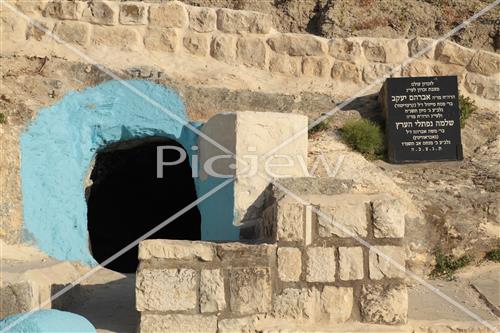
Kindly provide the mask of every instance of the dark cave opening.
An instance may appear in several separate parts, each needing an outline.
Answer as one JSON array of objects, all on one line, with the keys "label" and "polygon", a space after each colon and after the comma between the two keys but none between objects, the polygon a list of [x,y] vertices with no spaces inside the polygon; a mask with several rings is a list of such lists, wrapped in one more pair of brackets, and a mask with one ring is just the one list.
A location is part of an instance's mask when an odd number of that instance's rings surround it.
[{"label": "dark cave opening", "polygon": [[[172,146],[184,148],[174,140],[154,138],[148,140],[123,142],[112,146],[98,153],[90,177],[93,182],[88,193],[88,228],[92,255],[97,262],[101,263],[189,204],[197,199],[194,182],[188,158],[176,165],[163,166],[163,178],[157,178],[157,146]],[[201,240],[201,217],[197,206],[191,209],[149,237],[153,239],[172,239]],[[105,266],[115,271],[126,273],[135,272],[138,264],[138,245]],[[180,152],[173,149],[163,149],[163,162],[179,160]]]}]

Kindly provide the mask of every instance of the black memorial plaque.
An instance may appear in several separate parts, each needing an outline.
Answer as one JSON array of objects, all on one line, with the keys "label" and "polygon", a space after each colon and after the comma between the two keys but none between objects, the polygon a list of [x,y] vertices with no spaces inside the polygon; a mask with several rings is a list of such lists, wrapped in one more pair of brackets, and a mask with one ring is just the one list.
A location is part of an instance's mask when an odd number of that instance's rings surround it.
[{"label": "black memorial plaque", "polygon": [[390,78],[386,80],[382,92],[386,125],[386,135],[389,161],[395,163],[403,163],[433,161],[450,161],[463,159],[461,140],[457,76],[440,76],[438,77],[422,77]]}]

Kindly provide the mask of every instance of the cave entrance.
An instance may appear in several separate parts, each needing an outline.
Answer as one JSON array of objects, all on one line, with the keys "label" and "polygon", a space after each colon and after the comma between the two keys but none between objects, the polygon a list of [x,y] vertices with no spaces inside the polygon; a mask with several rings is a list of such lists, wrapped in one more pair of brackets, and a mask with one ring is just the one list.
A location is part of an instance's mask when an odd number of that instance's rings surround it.
[{"label": "cave entrance", "polygon": [[[163,178],[157,178],[157,147],[169,145],[184,148],[174,140],[154,138],[148,140],[128,141],[113,145],[98,153],[90,177],[92,184],[86,191],[88,200],[88,224],[91,252],[95,260],[101,263],[162,222],[197,199],[191,168],[187,157],[181,164],[163,166]],[[201,240],[201,218],[197,206],[188,211],[148,238],[159,239]],[[138,247],[136,246],[106,266],[107,268],[124,273],[135,272],[138,264]],[[179,160],[179,151],[166,148],[163,152],[163,162]]]}]

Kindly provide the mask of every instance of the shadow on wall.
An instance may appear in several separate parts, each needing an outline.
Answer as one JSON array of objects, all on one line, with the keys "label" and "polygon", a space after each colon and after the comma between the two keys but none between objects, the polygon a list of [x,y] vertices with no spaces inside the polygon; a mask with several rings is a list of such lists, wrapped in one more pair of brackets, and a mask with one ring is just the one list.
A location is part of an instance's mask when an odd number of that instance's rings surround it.
[{"label": "shadow on wall", "polygon": [[[97,264],[89,250],[89,240],[87,226],[87,207],[84,192],[84,182],[91,164],[97,153],[110,145],[125,141],[156,137],[175,141],[187,151],[190,163],[192,158],[190,147],[197,144],[198,136],[186,126],[188,122],[184,104],[178,94],[163,86],[146,81],[132,80],[124,82],[110,81],[80,92],[71,92],[55,105],[41,110],[20,138],[21,173],[24,221],[24,239],[35,243],[40,249],[56,259],[78,261],[93,265]],[[219,226],[222,219],[229,228],[220,231],[221,240],[233,240],[236,234],[232,225],[233,215],[232,187],[228,186],[198,205],[205,230],[216,219]],[[212,182],[195,180],[196,190],[199,198],[217,185]],[[115,237],[123,233],[128,227],[123,226],[114,232]],[[170,191],[162,198],[167,201],[176,195]],[[145,223],[150,212],[144,211],[144,217],[137,223]],[[157,102],[156,106],[146,100],[142,96]],[[197,128],[202,124],[191,124]],[[99,224],[108,222],[100,220]]]}]

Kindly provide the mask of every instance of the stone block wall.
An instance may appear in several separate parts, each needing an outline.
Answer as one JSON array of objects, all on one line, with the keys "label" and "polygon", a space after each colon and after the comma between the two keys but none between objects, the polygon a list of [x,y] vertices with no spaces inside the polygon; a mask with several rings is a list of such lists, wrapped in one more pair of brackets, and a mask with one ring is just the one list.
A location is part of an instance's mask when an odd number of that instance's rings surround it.
[{"label": "stone block wall", "polygon": [[[362,86],[372,83],[381,75],[390,74],[393,68],[409,57],[419,57],[416,61],[392,72],[392,76],[412,76],[457,75],[461,86],[469,93],[488,100],[500,100],[500,84],[498,78],[500,67],[500,55],[482,50],[472,50],[448,41],[438,42],[427,38],[402,39],[368,38],[360,37],[327,39],[305,34],[279,33],[273,29],[270,15],[254,12],[189,6],[176,1],[160,3],[101,1],[88,3],[83,1],[53,1],[40,0],[28,2],[16,2],[17,7],[59,37],[59,42],[66,42],[84,48],[100,47],[128,51],[140,51],[189,54],[198,57],[210,58],[234,66],[242,66],[292,76],[314,77]],[[25,24],[22,20],[3,13],[4,38],[39,41],[51,43],[52,39],[32,24]],[[421,54],[426,47],[430,47],[429,51]]]},{"label": "stone block wall", "polygon": [[[404,279],[405,258],[402,243],[405,215],[397,199],[387,195],[343,194],[319,195],[315,203],[304,205],[285,197],[275,201],[266,209],[262,223],[255,227],[259,239],[253,240],[267,243],[219,243],[161,240],[147,240],[140,244],[139,258],[141,262],[138,270],[136,290],[137,308],[141,312],[140,332],[166,331],[198,331],[203,326],[205,332],[232,332],[256,329],[263,319],[315,325],[359,321],[384,324],[401,324],[406,322],[408,297]],[[369,249],[358,242],[353,235],[372,245]],[[387,261],[387,257],[399,265],[401,271]],[[318,216],[317,207],[329,216]],[[331,225],[332,218],[338,224]]]}]

